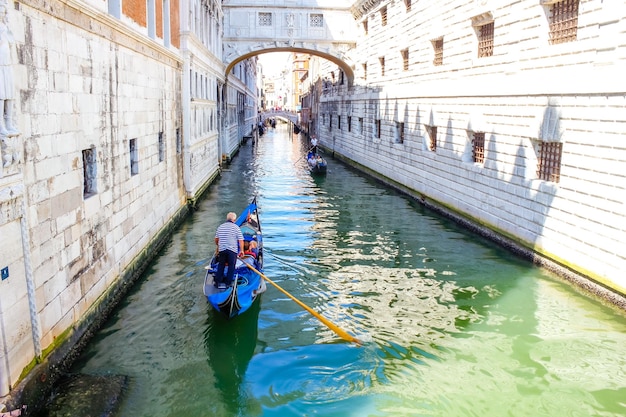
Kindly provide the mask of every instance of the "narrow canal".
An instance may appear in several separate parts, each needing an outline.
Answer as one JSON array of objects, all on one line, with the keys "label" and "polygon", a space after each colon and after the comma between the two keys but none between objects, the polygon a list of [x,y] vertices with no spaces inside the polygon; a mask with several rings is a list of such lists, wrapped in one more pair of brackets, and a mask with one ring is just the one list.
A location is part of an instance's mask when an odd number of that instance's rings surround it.
[{"label": "narrow canal", "polygon": [[[79,358],[72,372],[101,375],[126,375],[129,379],[119,416],[268,416],[404,416],[487,417],[626,416],[626,319],[624,313],[582,294],[559,279],[441,217],[330,158],[327,177],[314,178],[308,173],[303,155],[306,145],[281,124],[264,135],[256,146],[247,142],[182,227]],[[272,286],[246,315],[227,321],[213,312],[202,293],[204,267],[215,247],[213,241],[215,230],[229,211],[239,211],[257,195],[265,241],[265,275],[343,329],[365,341],[362,347],[343,341],[320,322]]]}]

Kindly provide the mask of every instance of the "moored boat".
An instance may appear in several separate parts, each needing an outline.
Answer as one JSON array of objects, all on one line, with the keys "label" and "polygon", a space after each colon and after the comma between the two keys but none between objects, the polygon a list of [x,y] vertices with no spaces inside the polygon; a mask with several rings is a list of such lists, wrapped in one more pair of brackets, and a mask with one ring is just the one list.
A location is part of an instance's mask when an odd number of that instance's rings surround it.
[{"label": "moored boat", "polygon": [[[266,290],[266,285],[261,275],[249,268],[246,264],[250,265],[258,271],[262,272],[263,256],[263,243],[256,199],[243,210],[235,222],[241,229],[244,239],[244,247],[249,246],[249,250],[244,249],[245,257],[237,259],[235,267],[235,277],[231,286],[217,287],[215,277],[218,265],[217,257],[215,254],[206,268],[203,291],[208,301],[215,309],[229,318],[243,313],[250,308],[258,296]],[[230,268],[231,264],[225,267]]]}]

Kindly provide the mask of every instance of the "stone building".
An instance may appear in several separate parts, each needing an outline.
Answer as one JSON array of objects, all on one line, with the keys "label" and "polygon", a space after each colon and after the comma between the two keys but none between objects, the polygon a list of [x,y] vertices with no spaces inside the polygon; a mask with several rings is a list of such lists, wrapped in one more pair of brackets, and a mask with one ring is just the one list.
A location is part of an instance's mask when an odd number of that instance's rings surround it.
[{"label": "stone building", "polygon": [[352,13],[362,33],[356,47],[348,52],[355,68],[355,82],[350,86],[341,78],[341,69],[329,63],[311,78],[332,81],[324,84],[318,107],[311,109],[320,144],[339,157],[463,222],[541,262],[545,261],[563,273],[583,277],[618,294],[626,294],[626,180],[622,169],[626,162],[626,146],[623,140],[626,130],[626,86],[622,75],[626,69],[626,15],[622,3],[597,0],[532,0],[528,1],[456,0],[445,2],[362,0],[353,4]]},{"label": "stone building", "polygon": [[228,68],[221,62],[223,19],[220,0],[161,1],[77,0],[58,2],[24,1],[8,3],[0,0],[0,90],[2,105],[0,188],[0,271],[0,400],[36,373],[39,381],[53,381],[54,369],[47,360],[53,355],[58,361],[105,313],[137,276],[199,195],[218,174],[222,163],[236,152],[243,135],[248,134],[256,117],[256,58],[236,62]]}]

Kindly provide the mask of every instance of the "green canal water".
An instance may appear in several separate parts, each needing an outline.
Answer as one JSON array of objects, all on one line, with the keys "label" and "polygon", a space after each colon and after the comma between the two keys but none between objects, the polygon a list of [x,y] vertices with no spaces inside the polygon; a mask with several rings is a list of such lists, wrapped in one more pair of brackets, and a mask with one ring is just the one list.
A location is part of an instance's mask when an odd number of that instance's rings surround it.
[{"label": "green canal water", "polygon": [[[624,313],[578,291],[568,284],[491,243],[468,232],[330,158],[327,177],[311,178],[303,156],[306,145],[283,124],[261,137],[257,146],[247,143],[141,279],[82,354],[72,372],[129,377],[120,408],[119,416],[267,416],[372,416],[511,417],[626,416],[626,317]],[[265,275],[335,324],[364,341],[361,346],[344,341],[271,285],[255,306],[243,316],[227,321],[213,312],[202,293],[204,267],[214,249],[213,234],[228,212],[240,210],[257,195],[265,241]]]}]

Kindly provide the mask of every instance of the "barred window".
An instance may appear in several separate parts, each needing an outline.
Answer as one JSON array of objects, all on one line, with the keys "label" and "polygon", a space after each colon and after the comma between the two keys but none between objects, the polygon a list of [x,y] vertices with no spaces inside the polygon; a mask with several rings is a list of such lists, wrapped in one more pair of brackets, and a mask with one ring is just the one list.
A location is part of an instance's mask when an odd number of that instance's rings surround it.
[{"label": "barred window", "polygon": [[537,177],[542,180],[558,183],[560,180],[560,174],[562,150],[562,142],[549,142],[541,141],[539,144],[539,153],[537,171]]},{"label": "barred window", "polygon": [[96,152],[95,148],[90,148],[82,151],[83,165],[83,174],[84,176],[83,181],[84,189],[83,198],[87,198],[97,193],[97,171]]},{"label": "barred window", "polygon": [[260,12],[258,15],[258,25],[261,26],[272,26],[272,13],[270,12]]},{"label": "barred window", "polygon": [[310,17],[310,26],[313,27],[323,27],[324,23],[322,14],[311,14]]},{"label": "barred window", "polygon": [[432,41],[434,52],[434,58],[433,63],[435,66],[439,66],[443,64],[443,38],[439,38],[441,39],[434,40]]},{"label": "barred window", "polygon": [[579,0],[562,0],[551,5],[550,10],[550,43],[554,44],[565,43],[577,40],[578,13],[579,7]]},{"label": "barred window", "polygon": [[351,124],[352,118],[353,117],[349,116],[347,118],[347,128],[348,132],[351,132]]},{"label": "barred window", "polygon": [[396,132],[395,139],[396,143],[402,144],[404,142],[405,124],[404,122],[396,122]]},{"label": "barred window", "polygon": [[386,26],[387,24],[387,6],[385,6],[380,9],[381,23],[382,26]]},{"label": "barred window", "polygon": [[479,163],[483,164],[484,162],[485,150],[484,146],[485,140],[485,132],[474,132],[472,142],[472,154],[474,163]]},{"label": "barred window", "polygon": [[493,56],[493,22],[481,26],[479,29],[478,42],[478,57],[483,58],[489,56]]},{"label": "barred window", "polygon": [[381,76],[384,76],[385,74],[385,58],[383,57],[379,57],[379,61],[381,70]]},{"label": "barred window", "polygon": [[360,132],[362,135],[364,132],[364,121],[363,117],[359,117],[358,120],[359,133]]},{"label": "barred window", "polygon": [[165,145],[164,136],[163,132],[159,132],[158,137],[158,148],[159,162],[162,162],[165,158]]},{"label": "barred window", "polygon": [[138,152],[137,148],[136,139],[130,139],[129,141],[130,163],[130,167],[131,175],[135,175],[138,174]]},{"label": "barred window", "polygon": [[401,51],[401,52],[403,63],[403,70],[406,71],[409,69],[409,50],[407,49],[405,49]]},{"label": "barred window", "polygon": [[435,126],[426,126],[426,130],[429,137],[429,150],[434,152],[435,150],[436,152],[437,144],[437,127]]},{"label": "barred window", "polygon": [[480,26],[479,30],[478,51],[478,58],[484,57],[493,56],[494,36],[494,22],[490,22],[490,23]]},{"label": "barred window", "polygon": [[381,138],[381,121],[380,119],[376,119],[375,121],[376,137],[377,138]]}]

